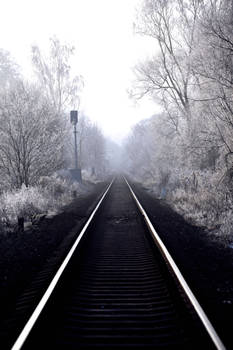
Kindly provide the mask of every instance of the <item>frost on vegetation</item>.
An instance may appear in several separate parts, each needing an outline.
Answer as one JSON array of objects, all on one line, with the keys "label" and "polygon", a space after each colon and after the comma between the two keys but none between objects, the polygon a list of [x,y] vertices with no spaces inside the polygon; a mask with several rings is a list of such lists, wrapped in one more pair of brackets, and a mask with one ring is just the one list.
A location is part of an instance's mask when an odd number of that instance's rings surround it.
[{"label": "frost on vegetation", "polygon": [[218,183],[216,174],[209,172],[199,172],[196,176],[196,184],[192,186],[193,176],[189,179],[185,178],[183,184],[180,179],[180,187],[177,188],[169,192],[166,200],[172,205],[175,210],[186,218],[190,222],[196,225],[205,227],[208,231],[208,232],[216,237],[220,236],[222,242],[231,242],[233,231],[233,208],[232,193],[230,189],[222,183]]},{"label": "frost on vegetation", "polygon": [[136,32],[153,40],[158,49],[150,56],[139,62],[134,68],[135,78],[131,94],[137,101],[146,96],[157,102],[161,108],[160,112],[134,126],[126,142],[126,150],[128,157],[128,172],[139,177],[144,186],[153,191],[157,197],[165,200],[187,219],[193,223],[206,227],[213,237],[218,237],[220,241],[233,242],[233,221],[232,217],[233,197],[233,76],[232,62],[233,56],[232,18],[233,2],[228,0],[196,1],[181,0],[177,1],[143,0],[135,22]]},{"label": "frost on vegetation", "polygon": [[[80,93],[83,87],[83,77],[73,74],[71,59],[75,50],[73,46],[63,43],[58,38],[54,37],[50,39],[50,47],[48,55],[43,54],[38,46],[32,46],[32,62],[35,75],[31,81],[27,81],[20,73],[20,68],[6,51],[0,48],[0,190],[0,232],[12,227],[16,224],[19,217],[24,217],[25,221],[41,213],[55,212],[67,204],[82,191],[86,191],[87,187],[73,182],[67,169],[74,167],[74,154],[73,129],[68,117],[68,111],[80,103]],[[86,115],[80,111],[77,129],[77,146],[80,169],[91,169],[91,173],[83,174],[83,178],[87,177],[88,183],[95,183],[105,174],[108,167],[106,141],[99,127],[90,121]],[[59,172],[66,172],[66,175],[58,176]]]},{"label": "frost on vegetation", "polygon": [[68,179],[60,177],[56,175],[54,175],[50,177],[49,176],[45,176],[40,178],[39,184],[43,190],[44,191],[49,193],[50,197],[50,206],[53,206],[53,203],[56,207],[60,202],[60,205],[58,206],[62,206],[66,204],[73,196],[75,190],[77,194],[82,192],[82,188],[80,184],[76,182],[72,182]]},{"label": "frost on vegetation", "polygon": [[87,181],[86,182],[95,184],[101,181],[101,176],[98,174],[97,176],[94,172],[86,170],[85,168],[83,171],[82,169],[82,176],[83,180]]},{"label": "frost on vegetation", "polygon": [[79,183],[72,183],[55,175],[50,177],[42,177],[37,186],[26,187],[23,183],[22,188],[11,191],[5,191],[0,197],[0,231],[3,232],[14,227],[17,223],[18,217],[24,217],[25,221],[31,221],[34,216],[41,214],[45,214],[49,212],[56,212],[63,207],[71,202],[74,196],[74,190],[76,195],[81,193],[84,191]]},{"label": "frost on vegetation", "polygon": [[16,223],[18,217],[25,217],[23,218],[28,219],[32,216],[39,213],[46,212],[48,208],[48,202],[44,192],[38,187],[27,187],[23,184],[21,188],[17,190],[10,192],[6,192],[1,195],[0,213],[2,226],[3,225],[9,226]]},{"label": "frost on vegetation", "polygon": [[138,177],[137,181],[143,182],[144,187],[155,194],[157,198],[165,200],[170,205],[190,223],[204,228],[213,239],[217,239],[224,244],[228,244],[232,242],[233,230],[233,192],[229,184],[221,180],[222,176],[221,172],[205,171],[193,171],[182,169],[174,169],[169,174],[165,171],[156,171],[151,178],[143,177]]}]

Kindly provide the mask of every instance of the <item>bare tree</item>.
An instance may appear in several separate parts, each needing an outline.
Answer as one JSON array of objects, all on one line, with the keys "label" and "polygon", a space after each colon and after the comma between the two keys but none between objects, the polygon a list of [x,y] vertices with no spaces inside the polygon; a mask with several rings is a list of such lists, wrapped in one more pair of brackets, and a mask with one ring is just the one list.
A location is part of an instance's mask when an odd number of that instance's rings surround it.
[{"label": "bare tree", "polygon": [[150,118],[142,121],[135,125],[132,129],[131,134],[128,138],[125,145],[129,160],[129,168],[132,174],[139,176],[146,181],[149,180],[156,183],[163,181],[176,165],[179,154],[174,151],[177,149],[176,140],[176,135],[170,125],[166,123],[166,119],[164,115],[155,115]]},{"label": "bare tree", "polygon": [[206,1],[199,19],[200,27],[199,42],[195,57],[195,63],[193,67],[200,83],[199,88],[199,100],[201,100],[206,112],[215,128],[217,137],[219,141],[219,146],[223,155],[227,169],[231,168],[233,165],[232,161],[233,149],[232,137],[233,133],[233,34],[232,30],[233,18],[233,5],[232,1],[226,0],[213,0],[210,2]]},{"label": "bare tree", "polygon": [[[97,125],[92,123],[88,117],[84,113],[80,113],[79,120],[77,126],[77,132],[78,160],[79,166],[83,169],[88,169],[92,171],[93,175],[100,175],[103,173],[106,166],[106,155],[105,138],[102,133],[100,129]],[[67,138],[68,141],[66,145],[67,157],[68,166],[73,166],[74,152],[74,143],[73,130],[72,125],[69,130],[69,138]]]},{"label": "bare tree", "polygon": [[192,57],[195,46],[195,36],[198,12],[200,8],[199,1],[193,0],[192,1],[182,0],[177,1],[171,0],[145,0],[138,25],[138,33],[155,38],[159,52],[152,58],[143,63],[138,65],[135,70],[137,79],[136,94],[140,97],[146,94],[150,94],[162,102],[167,111],[171,110],[171,106],[176,106],[182,115],[190,122],[191,116],[189,94],[189,90],[194,83],[194,78],[192,72]]},{"label": "bare tree", "polygon": [[50,50],[49,57],[45,57],[41,52],[38,46],[32,46],[32,60],[36,74],[42,87],[45,92],[47,97],[51,100],[53,106],[57,114],[59,115],[69,107],[74,108],[79,101],[78,93],[83,84],[82,77],[80,76],[71,77],[71,71],[70,60],[74,52],[75,48],[67,44],[63,44],[55,37],[50,39]]},{"label": "bare tree", "polygon": [[89,168],[93,169],[92,170],[93,175],[101,175],[104,173],[105,169],[105,139],[99,127],[95,124],[94,124],[89,128],[88,133],[86,140],[86,162]]},{"label": "bare tree", "polygon": [[18,65],[16,63],[11,56],[9,52],[2,49],[0,49],[0,91],[2,90],[3,93],[4,89],[8,88],[18,80],[20,76],[20,69]]},{"label": "bare tree", "polygon": [[32,85],[26,84],[21,81],[17,83],[15,87],[7,92],[6,94],[1,96],[0,107],[0,137],[1,141],[0,148],[0,169],[1,177],[4,177],[11,186],[20,187],[23,183],[27,186],[36,183],[40,176],[51,174],[62,166],[63,162],[63,137],[64,137],[62,121],[58,121],[51,106],[50,102],[42,96],[39,89]]},{"label": "bare tree", "polygon": [[155,39],[157,50],[154,56],[136,67],[136,79],[135,95],[141,97],[147,94],[160,101],[166,111],[167,119],[174,130],[179,136],[179,141],[182,146],[180,150],[191,161],[190,165],[195,167],[203,163],[201,159],[215,152],[216,156],[221,152],[229,154],[228,163],[232,153],[232,118],[233,114],[232,83],[232,45],[233,41],[232,24],[233,5],[231,0],[214,0],[208,1],[190,0],[144,0],[139,21],[137,27],[140,34],[149,36]]}]

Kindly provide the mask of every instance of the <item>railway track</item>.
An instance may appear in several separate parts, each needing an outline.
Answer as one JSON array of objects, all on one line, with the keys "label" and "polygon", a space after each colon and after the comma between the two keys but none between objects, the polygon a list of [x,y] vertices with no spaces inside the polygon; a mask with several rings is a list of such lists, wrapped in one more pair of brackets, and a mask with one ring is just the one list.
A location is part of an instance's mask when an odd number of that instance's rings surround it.
[{"label": "railway track", "polygon": [[118,349],[131,348],[178,349],[225,349],[225,348],[182,276],[154,229],[128,183],[122,179],[116,179],[109,187],[86,224],[29,320],[13,345],[12,350],[27,349],[72,349],[113,348]]}]

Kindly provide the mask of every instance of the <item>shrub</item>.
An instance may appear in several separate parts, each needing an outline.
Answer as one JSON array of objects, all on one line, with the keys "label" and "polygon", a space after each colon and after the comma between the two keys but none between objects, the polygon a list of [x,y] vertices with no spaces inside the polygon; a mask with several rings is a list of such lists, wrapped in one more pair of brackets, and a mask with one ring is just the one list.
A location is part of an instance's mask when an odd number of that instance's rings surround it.
[{"label": "shrub", "polygon": [[47,211],[48,207],[48,203],[47,199],[44,194],[39,187],[28,187],[28,188],[24,185],[22,185],[21,189],[10,192],[6,192],[1,196],[1,200],[0,211],[1,221],[6,223],[7,225],[14,224],[17,222],[18,217],[24,217],[26,220],[31,218],[34,215],[42,213]]},{"label": "shrub", "polygon": [[49,211],[55,211],[59,210],[64,206],[71,202],[73,198],[73,194],[74,190],[78,195],[83,191],[79,183],[72,183],[55,175],[50,177],[44,177],[40,179],[40,183],[36,186],[27,187],[23,184],[21,188],[13,191],[5,191],[0,197],[0,231],[6,230],[6,228],[16,224],[18,220],[18,217],[24,217],[25,221],[29,221],[38,214],[46,213]]},{"label": "shrub", "polygon": [[204,186],[201,180],[196,191],[186,190],[180,188],[173,191],[167,199],[172,205],[175,210],[184,216],[187,220],[193,224],[207,228],[209,232],[221,237],[221,240],[226,241],[231,241],[233,233],[233,218],[232,214],[233,208],[233,202],[232,195],[228,188],[222,185],[217,188],[209,184]]},{"label": "shrub", "polygon": [[[214,172],[210,170],[204,171],[193,171],[181,169],[173,169],[169,180],[165,186],[167,191],[166,200],[168,204],[169,204],[189,222],[196,225],[205,227],[209,233],[219,237],[221,241],[225,243],[232,241],[233,231],[233,191],[229,186],[221,180],[223,177],[220,171],[218,172]],[[157,196],[161,197],[160,186],[160,180],[158,176],[157,181],[149,183],[144,182]]]}]

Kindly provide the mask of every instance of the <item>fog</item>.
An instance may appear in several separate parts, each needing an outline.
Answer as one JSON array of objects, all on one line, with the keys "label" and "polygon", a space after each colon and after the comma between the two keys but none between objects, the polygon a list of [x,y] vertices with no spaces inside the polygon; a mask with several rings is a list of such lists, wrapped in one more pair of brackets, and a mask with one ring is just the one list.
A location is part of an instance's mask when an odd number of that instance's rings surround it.
[{"label": "fog", "polygon": [[[0,26],[0,191],[40,185],[41,178],[53,176],[64,169],[80,170],[93,181],[98,181],[117,171],[127,172],[131,178],[140,182],[159,198],[166,201],[193,223],[207,227],[229,238],[233,228],[232,216],[233,132],[233,53],[232,23],[233,3],[229,0],[198,1],[128,0],[94,0],[34,2],[24,0],[20,2],[10,1],[1,4],[1,10],[4,14]],[[69,119],[71,110],[78,111],[78,124],[72,125]],[[77,137],[77,148],[74,148],[74,133]],[[75,155],[77,149],[78,165]]]},{"label": "fog", "polygon": [[93,121],[98,123],[105,135],[119,142],[125,137],[134,123],[153,114],[158,107],[148,98],[136,104],[134,100],[130,99],[128,92],[131,88],[131,83],[134,78],[132,69],[138,60],[144,58],[153,51],[150,38],[142,38],[134,33],[134,22],[139,1],[131,0],[111,1],[107,0],[51,1],[42,1],[38,2],[23,0],[20,3],[16,1],[1,2],[1,11],[4,15],[0,24],[0,47],[9,51],[21,68],[24,76],[29,79],[33,79],[33,71],[31,61],[31,46],[36,44],[44,55],[48,55],[49,47],[49,38],[56,36],[63,43],[67,43],[75,47],[75,51],[70,61],[73,75],[83,75],[84,89],[78,92],[81,96],[80,101],[80,109]]}]

